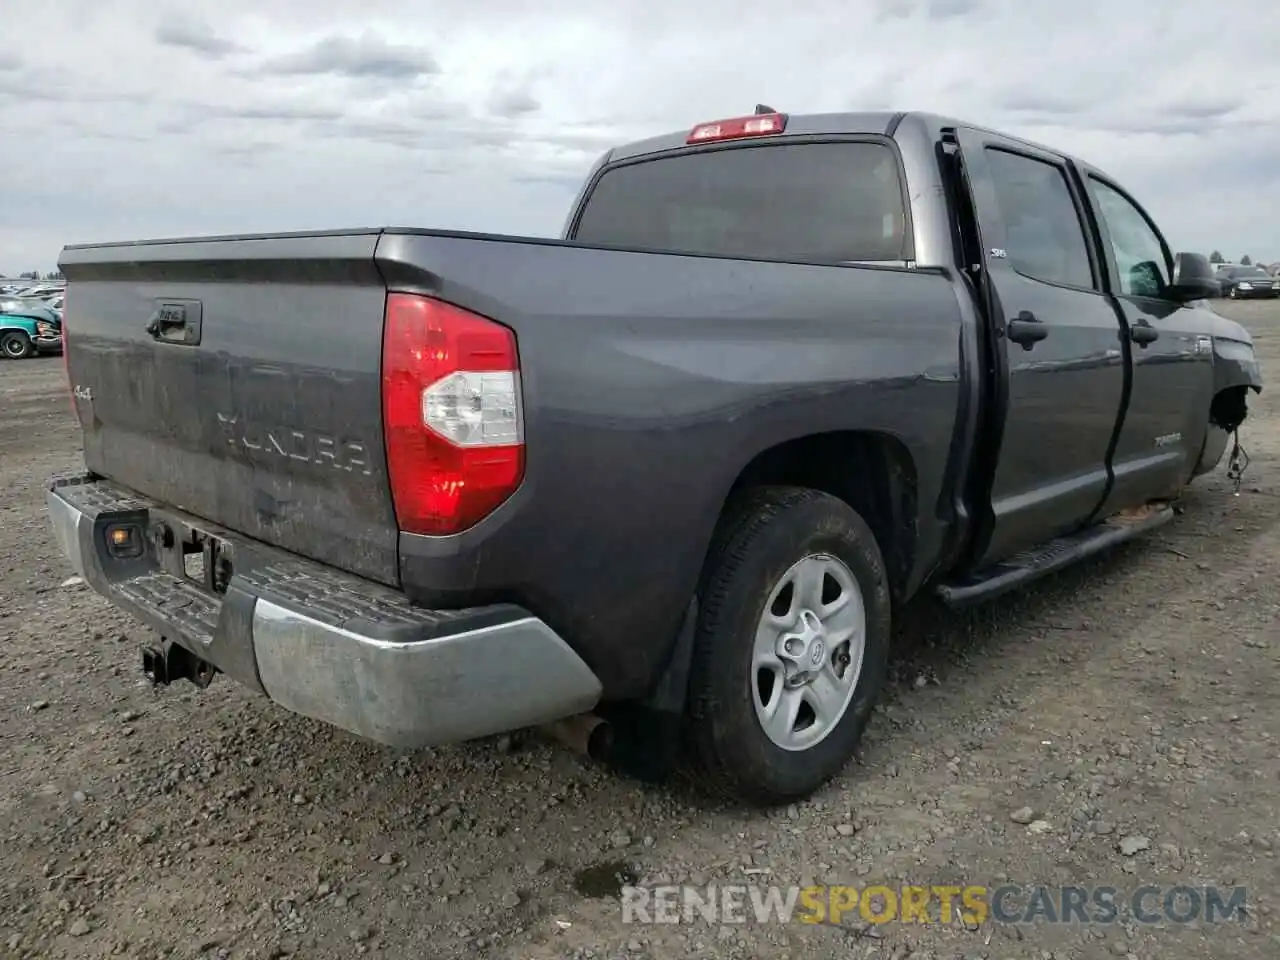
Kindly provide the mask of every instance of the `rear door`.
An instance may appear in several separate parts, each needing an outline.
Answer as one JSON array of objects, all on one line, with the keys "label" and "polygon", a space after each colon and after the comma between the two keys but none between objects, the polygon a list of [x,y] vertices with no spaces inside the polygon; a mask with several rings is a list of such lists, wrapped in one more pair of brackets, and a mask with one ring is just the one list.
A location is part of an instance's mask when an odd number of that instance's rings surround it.
[{"label": "rear door", "polygon": [[957,134],[979,224],[985,265],[993,296],[993,318],[1001,346],[997,360],[1004,363],[1001,434],[990,483],[989,535],[974,559],[981,567],[1083,524],[1102,503],[1109,481],[1108,452],[1122,407],[1125,376],[1119,321],[1114,306],[1103,293],[1096,251],[1087,238],[1083,201],[1062,158],[989,132],[962,128]]},{"label": "rear door", "polygon": [[1207,434],[1214,385],[1212,344],[1201,309],[1173,302],[1163,295],[1172,278],[1172,254],[1156,226],[1131,196],[1099,172],[1082,167],[1081,172],[1097,218],[1111,290],[1123,319],[1132,368],[1131,394],[1113,456],[1114,486],[1103,509],[1105,514],[1173,494],[1189,479]]},{"label": "rear door", "polygon": [[59,263],[69,282],[68,367],[88,468],[141,494],[232,531],[388,583],[397,583],[397,530],[387,477],[382,425],[380,376],[385,287],[373,260],[378,232],[67,248]]}]

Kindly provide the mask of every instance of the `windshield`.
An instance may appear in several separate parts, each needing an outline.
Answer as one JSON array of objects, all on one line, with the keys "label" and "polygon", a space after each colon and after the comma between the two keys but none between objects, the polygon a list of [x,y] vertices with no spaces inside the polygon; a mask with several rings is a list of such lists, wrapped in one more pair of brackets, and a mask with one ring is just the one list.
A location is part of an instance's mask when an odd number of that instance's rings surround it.
[{"label": "windshield", "polygon": [[1231,275],[1235,278],[1268,278],[1271,276],[1260,268],[1255,267],[1233,270]]},{"label": "windshield", "polygon": [[904,261],[912,255],[896,155],[886,144],[870,142],[830,142],[736,146],[626,164],[605,172],[588,197],[573,238],[578,241],[660,251],[823,263]]}]

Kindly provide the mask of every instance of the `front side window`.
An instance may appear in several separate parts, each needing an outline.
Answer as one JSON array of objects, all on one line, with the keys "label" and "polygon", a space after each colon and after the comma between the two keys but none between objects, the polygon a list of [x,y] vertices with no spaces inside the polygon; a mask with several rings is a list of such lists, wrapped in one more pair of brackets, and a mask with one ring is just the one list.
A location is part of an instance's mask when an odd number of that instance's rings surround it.
[{"label": "front side window", "polygon": [[1106,229],[1106,239],[1117,267],[1118,292],[1125,295],[1157,298],[1162,296],[1172,281],[1164,246],[1151,224],[1136,206],[1123,195],[1102,181],[1089,176],[1088,183],[1090,192]]},{"label": "front side window", "polygon": [[910,258],[911,245],[898,162],[893,150],[885,143],[857,141],[755,145],[706,150],[621,165],[604,173],[587,198],[573,240],[667,252],[822,263],[899,262]]},{"label": "front side window", "polygon": [[1052,283],[1088,288],[1094,285],[1084,232],[1063,171],[1059,166],[1023,155],[995,148],[987,148],[986,154],[1000,211],[1006,230],[1005,247],[1010,262],[1017,271],[1027,277]]}]

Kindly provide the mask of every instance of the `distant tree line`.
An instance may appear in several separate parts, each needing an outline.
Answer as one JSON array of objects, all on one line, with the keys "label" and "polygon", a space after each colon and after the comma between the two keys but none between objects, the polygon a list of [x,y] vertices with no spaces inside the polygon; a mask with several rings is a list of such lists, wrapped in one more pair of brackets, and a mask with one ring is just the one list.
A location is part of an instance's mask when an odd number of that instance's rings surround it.
[{"label": "distant tree line", "polygon": [[[64,279],[63,275],[57,271],[47,272],[42,274],[38,271],[27,271],[15,275],[13,279],[37,281],[56,281]],[[0,272],[0,277],[6,277],[10,275]]]},{"label": "distant tree line", "polygon": [[[1211,263],[1217,264],[1221,264],[1226,262],[1220,251],[1214,250],[1210,255],[1209,259]],[[1250,256],[1246,254],[1237,261],[1241,266],[1252,266],[1253,262]]]}]

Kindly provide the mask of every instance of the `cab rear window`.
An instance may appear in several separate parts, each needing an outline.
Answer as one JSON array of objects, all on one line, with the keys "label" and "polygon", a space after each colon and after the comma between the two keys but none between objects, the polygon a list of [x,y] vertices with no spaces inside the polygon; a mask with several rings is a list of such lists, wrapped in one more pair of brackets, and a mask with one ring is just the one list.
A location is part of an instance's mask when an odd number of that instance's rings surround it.
[{"label": "cab rear window", "polygon": [[580,242],[671,252],[823,263],[900,262],[911,257],[902,184],[897,159],[890,147],[880,142],[826,142],[736,146],[625,164],[605,172],[589,195],[573,238]]}]

